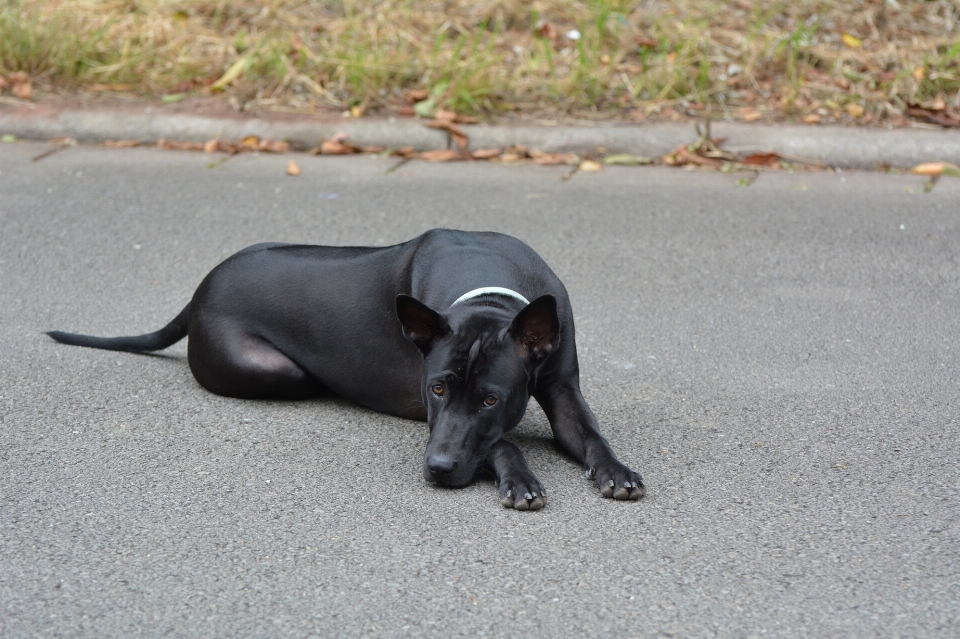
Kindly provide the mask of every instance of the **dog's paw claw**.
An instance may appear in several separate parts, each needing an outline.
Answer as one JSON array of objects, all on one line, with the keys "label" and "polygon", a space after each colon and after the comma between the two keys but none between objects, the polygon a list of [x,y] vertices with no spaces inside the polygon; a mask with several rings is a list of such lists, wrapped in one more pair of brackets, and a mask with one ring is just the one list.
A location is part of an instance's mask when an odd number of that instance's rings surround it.
[{"label": "dog's paw claw", "polygon": [[531,475],[527,477],[512,479],[501,479],[500,484],[500,502],[503,507],[523,511],[529,510],[534,511],[542,509],[545,505],[547,500],[546,494],[538,479]]},{"label": "dog's paw claw", "polygon": [[602,497],[611,498],[619,501],[638,500],[645,494],[645,488],[640,475],[619,463],[615,463],[596,469],[592,466],[590,470],[595,470],[595,475]]}]

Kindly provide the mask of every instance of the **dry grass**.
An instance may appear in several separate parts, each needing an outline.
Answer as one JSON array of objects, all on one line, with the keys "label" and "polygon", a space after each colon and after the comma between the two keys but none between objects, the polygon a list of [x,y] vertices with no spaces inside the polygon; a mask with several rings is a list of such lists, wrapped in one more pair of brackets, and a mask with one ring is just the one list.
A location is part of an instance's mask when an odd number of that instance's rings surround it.
[{"label": "dry grass", "polygon": [[27,71],[40,91],[122,91],[179,98],[179,94],[209,91],[230,69],[237,76],[222,89],[245,110],[271,109],[308,111],[331,108],[370,112],[409,111],[405,96],[413,89],[426,89],[433,101],[419,105],[422,112],[436,106],[489,117],[511,112],[542,118],[605,118],[682,117],[711,111],[715,117],[873,122],[902,121],[908,103],[943,101],[947,109],[960,107],[960,0],[801,0],[789,1],[641,0],[557,0],[549,3],[508,0],[425,2],[384,0],[377,2],[210,0],[0,0],[0,73]]}]

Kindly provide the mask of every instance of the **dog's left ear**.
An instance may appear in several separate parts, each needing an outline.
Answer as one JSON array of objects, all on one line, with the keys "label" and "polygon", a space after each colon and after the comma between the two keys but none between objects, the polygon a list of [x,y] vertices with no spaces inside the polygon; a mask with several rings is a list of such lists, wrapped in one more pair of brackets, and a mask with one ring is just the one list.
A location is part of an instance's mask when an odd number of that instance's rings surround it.
[{"label": "dog's left ear", "polygon": [[514,338],[526,354],[534,360],[539,361],[544,359],[556,349],[559,343],[559,321],[557,313],[556,299],[551,295],[544,295],[529,303],[514,319],[510,330]]},{"label": "dog's left ear", "polygon": [[399,294],[396,299],[396,308],[397,316],[402,326],[405,337],[416,344],[424,355],[428,353],[435,339],[444,335],[449,332],[449,324],[441,315],[418,300],[408,295]]}]

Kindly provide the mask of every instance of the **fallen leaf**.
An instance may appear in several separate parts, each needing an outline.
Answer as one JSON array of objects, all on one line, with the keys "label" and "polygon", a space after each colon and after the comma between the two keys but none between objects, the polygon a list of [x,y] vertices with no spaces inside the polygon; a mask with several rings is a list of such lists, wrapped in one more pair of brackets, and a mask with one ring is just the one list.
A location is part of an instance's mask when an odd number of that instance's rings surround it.
[{"label": "fallen leaf", "polygon": [[291,159],[287,164],[286,173],[291,176],[298,176],[301,174],[301,170],[295,161]]},{"label": "fallen leaf", "polygon": [[18,98],[25,100],[31,99],[33,90],[32,84],[26,74],[21,72],[10,74],[10,79],[12,83],[12,93]]},{"label": "fallen leaf", "polygon": [[0,138],[0,142],[5,143],[14,143],[18,141],[18,139],[15,135],[9,134],[5,134]]},{"label": "fallen leaf", "polygon": [[436,112],[438,107],[435,98],[432,96],[416,103],[413,108],[416,115],[425,118],[431,118]]},{"label": "fallen leaf", "polygon": [[913,74],[914,79],[918,82],[920,82],[924,79],[925,73],[923,66],[919,66],[914,69]]},{"label": "fallen leaf", "polygon": [[458,150],[450,149],[442,149],[440,150],[428,151],[420,153],[417,157],[428,162],[447,162],[465,159],[465,157],[470,157],[469,155],[465,155]]},{"label": "fallen leaf", "polygon": [[755,121],[761,118],[762,114],[755,109],[749,108],[741,111],[741,115],[742,119],[746,122],[750,122]]},{"label": "fallen leaf", "polygon": [[802,120],[804,123],[811,124],[821,123],[821,116],[818,114],[810,114],[803,117]]},{"label": "fallen leaf", "polygon": [[[565,165],[577,162],[578,158],[575,153],[553,153],[531,152],[531,156],[534,164],[544,166]],[[593,169],[587,169],[588,171]]]},{"label": "fallen leaf", "polygon": [[621,154],[614,154],[604,157],[603,163],[607,165],[624,165],[631,166],[652,164],[653,160],[648,157],[623,153]]},{"label": "fallen leaf", "polygon": [[427,127],[446,131],[451,137],[461,151],[465,151],[469,142],[468,136],[450,119],[437,119],[426,123]]},{"label": "fallen leaf", "polygon": [[906,114],[919,119],[948,128],[955,127],[960,127],[960,119],[949,112],[930,109],[917,104],[907,103]]},{"label": "fallen leaf", "polygon": [[203,149],[205,153],[212,154],[217,150],[218,146],[218,139],[211,139],[204,144]]},{"label": "fallen leaf", "polygon": [[927,163],[922,163],[914,167],[911,172],[918,175],[935,176],[945,175],[950,176],[960,176],[960,168],[955,164],[948,162],[931,162]]},{"label": "fallen leaf", "polygon": [[634,43],[638,46],[644,48],[656,48],[658,45],[658,40],[643,35],[639,35],[634,37]]},{"label": "fallen leaf", "polygon": [[416,156],[416,152],[413,146],[405,146],[392,151],[391,155],[407,159],[412,158]]},{"label": "fallen leaf", "polygon": [[0,92],[4,91],[10,87],[10,83],[5,76],[1,75],[0,76]]},{"label": "fallen leaf", "polygon": [[414,104],[421,101],[425,100],[430,94],[424,89],[416,89],[409,91],[406,95],[406,99],[410,104]]},{"label": "fallen leaf", "polygon": [[57,136],[49,139],[50,144],[57,144],[63,146],[75,146],[77,143],[76,139],[68,136]]},{"label": "fallen leaf", "polygon": [[163,138],[159,138],[156,143],[157,148],[168,150],[203,150],[204,146],[203,144],[192,142],[179,142]]},{"label": "fallen leaf", "polygon": [[221,77],[210,86],[210,91],[222,91],[228,85],[235,81],[246,70],[251,55],[248,53],[233,63]]},{"label": "fallen leaf", "polygon": [[241,140],[239,145],[242,149],[249,150],[254,150],[258,147],[260,140],[257,136],[253,135],[248,135]]},{"label": "fallen leaf", "polygon": [[834,79],[834,83],[840,88],[844,90],[848,90],[851,86],[849,80],[843,76],[839,76]]},{"label": "fallen leaf", "polygon": [[779,167],[782,156],[773,152],[765,152],[761,153],[756,153],[746,156],[741,160],[742,164],[753,166],[758,166]]},{"label": "fallen leaf", "polygon": [[471,154],[472,157],[477,160],[487,160],[492,159],[497,157],[501,154],[501,150],[497,148],[493,148],[489,149],[480,149],[474,150]]},{"label": "fallen leaf", "polygon": [[602,170],[602,165],[596,161],[590,160],[585,160],[579,164],[579,170],[583,172],[596,172]]},{"label": "fallen leaf", "polygon": [[335,155],[344,155],[360,153],[362,152],[361,148],[352,144],[336,139],[332,139],[323,141],[318,149],[314,149],[314,154]]},{"label": "fallen leaf", "polygon": [[858,118],[864,115],[864,107],[858,104],[854,103],[850,103],[845,106],[845,109],[850,116],[854,118]]},{"label": "fallen leaf", "polygon": [[181,101],[187,97],[187,93],[177,93],[173,94],[169,94],[161,96],[161,102],[165,104],[169,104],[174,103]]},{"label": "fallen leaf", "polygon": [[938,94],[934,100],[928,105],[926,105],[926,108],[936,111],[944,111],[946,108],[946,103],[944,99],[942,94]]},{"label": "fallen leaf", "polygon": [[842,39],[845,44],[850,48],[860,48],[863,44],[862,40],[856,36],[852,34],[844,32],[842,35]]},{"label": "fallen leaf", "polygon": [[544,21],[536,30],[536,34],[540,37],[553,41],[558,37],[559,33],[551,23]]},{"label": "fallen leaf", "polygon": [[289,142],[283,141],[275,141],[271,139],[264,139],[266,140],[261,140],[257,146],[258,151],[263,152],[283,154],[289,151],[291,146]]},{"label": "fallen leaf", "polygon": [[138,140],[134,140],[105,140],[104,145],[108,148],[131,148],[140,146],[141,142]]}]

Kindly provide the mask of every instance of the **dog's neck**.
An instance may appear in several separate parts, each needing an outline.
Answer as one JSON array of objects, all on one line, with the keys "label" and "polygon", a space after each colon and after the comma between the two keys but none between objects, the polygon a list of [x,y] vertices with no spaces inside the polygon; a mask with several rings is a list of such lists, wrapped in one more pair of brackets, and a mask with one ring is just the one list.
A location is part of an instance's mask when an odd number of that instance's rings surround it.
[{"label": "dog's neck", "polygon": [[461,296],[450,305],[452,307],[458,304],[474,298],[486,295],[498,295],[510,297],[520,301],[526,306],[530,302],[523,296],[515,291],[506,288],[498,287],[481,287],[470,291]]}]

